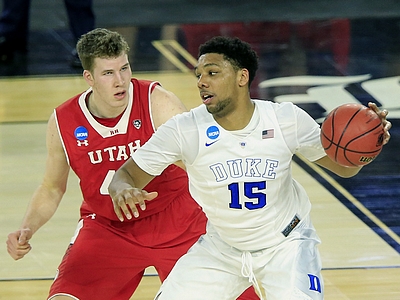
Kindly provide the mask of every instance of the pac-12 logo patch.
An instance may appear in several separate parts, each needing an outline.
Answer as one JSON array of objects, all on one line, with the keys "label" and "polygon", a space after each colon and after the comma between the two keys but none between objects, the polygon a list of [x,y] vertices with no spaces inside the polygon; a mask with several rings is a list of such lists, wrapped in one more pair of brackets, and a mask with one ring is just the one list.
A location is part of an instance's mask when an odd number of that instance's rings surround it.
[{"label": "pac-12 logo patch", "polygon": [[74,132],[74,135],[77,140],[81,140],[81,141],[89,139],[88,138],[88,131],[84,126],[80,126],[76,128]]},{"label": "pac-12 logo patch", "polygon": [[217,139],[219,137],[220,133],[220,132],[217,126],[211,126],[207,129],[206,133],[208,138],[213,139]]},{"label": "pac-12 logo patch", "polygon": [[133,124],[136,129],[140,129],[141,125],[141,120],[137,119],[133,121]]}]

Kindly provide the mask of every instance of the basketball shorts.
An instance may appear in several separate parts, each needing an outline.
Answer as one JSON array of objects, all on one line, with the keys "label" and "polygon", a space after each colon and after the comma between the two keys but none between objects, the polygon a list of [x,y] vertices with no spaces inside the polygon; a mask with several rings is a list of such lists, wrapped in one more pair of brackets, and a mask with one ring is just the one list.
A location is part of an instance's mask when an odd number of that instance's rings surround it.
[{"label": "basketball shorts", "polygon": [[253,284],[261,296],[265,293],[267,300],[323,300],[323,280],[321,276],[321,262],[317,246],[320,242],[309,217],[302,220],[283,242],[273,247],[257,251],[241,251],[226,244],[219,236],[212,225],[208,224],[206,234],[202,236],[184,256],[179,259],[171,273],[163,283],[155,299],[160,300],[186,299],[197,300],[207,299],[212,300],[236,299],[246,288]]},{"label": "basketball shorts", "polygon": [[154,266],[161,280],[165,279],[176,262],[198,239],[205,232],[206,224],[206,218],[200,207],[186,194],[177,198],[163,211],[145,218],[131,222],[112,221],[93,214],[81,219],[78,225],[77,231],[59,266],[55,279],[50,289],[49,300],[56,295],[69,295],[75,299],[86,300],[120,300],[129,299],[139,284],[146,268],[150,266]]}]

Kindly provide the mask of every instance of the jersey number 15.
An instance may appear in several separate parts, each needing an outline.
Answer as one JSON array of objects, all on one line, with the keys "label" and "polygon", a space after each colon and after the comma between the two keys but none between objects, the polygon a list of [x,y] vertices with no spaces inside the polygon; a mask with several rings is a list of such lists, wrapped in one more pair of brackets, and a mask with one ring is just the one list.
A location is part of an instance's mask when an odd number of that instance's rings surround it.
[{"label": "jersey number 15", "polygon": [[[244,182],[244,196],[250,199],[257,199],[257,201],[244,201],[244,205],[247,209],[252,210],[262,208],[267,204],[266,194],[261,191],[266,189],[266,181],[262,181],[258,182]],[[235,182],[228,185],[228,189],[230,190],[231,196],[231,201],[228,207],[235,209],[242,209],[242,205],[240,202],[240,198],[241,192],[239,189],[239,183]]]}]

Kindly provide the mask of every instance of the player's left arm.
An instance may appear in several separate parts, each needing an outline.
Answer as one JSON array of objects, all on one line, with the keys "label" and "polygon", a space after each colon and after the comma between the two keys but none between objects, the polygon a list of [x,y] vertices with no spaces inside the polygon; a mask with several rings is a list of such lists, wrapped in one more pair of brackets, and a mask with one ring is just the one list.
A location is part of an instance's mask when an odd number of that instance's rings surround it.
[{"label": "player's left arm", "polygon": [[[325,156],[315,161],[315,163],[331,171],[337,175],[342,177],[347,178],[354,176],[361,170],[362,166],[354,167],[349,167],[341,166],[332,160],[327,156]],[[384,129],[383,145],[387,144],[390,139],[390,135],[389,131],[392,126],[391,122],[387,120],[388,111],[384,109],[385,110],[380,110],[375,103],[370,102],[368,105],[380,118]]]}]

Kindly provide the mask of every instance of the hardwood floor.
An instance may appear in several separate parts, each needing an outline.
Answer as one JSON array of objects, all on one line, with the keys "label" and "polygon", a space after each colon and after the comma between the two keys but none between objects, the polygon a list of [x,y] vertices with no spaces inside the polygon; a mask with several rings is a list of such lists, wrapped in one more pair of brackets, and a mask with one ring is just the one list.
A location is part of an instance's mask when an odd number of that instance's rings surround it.
[{"label": "hardwood floor", "polygon": [[[400,278],[400,268],[394,268],[392,269],[353,269],[325,270],[322,272],[324,277],[326,291],[325,296],[325,300],[376,300],[380,299],[391,300],[398,300],[400,296],[400,289],[398,286],[398,278]],[[52,280],[25,280],[23,281],[0,281],[0,299],[14,300],[34,300],[45,299]],[[130,300],[152,300],[160,285],[161,284],[157,276],[144,276],[137,290]]]}]

